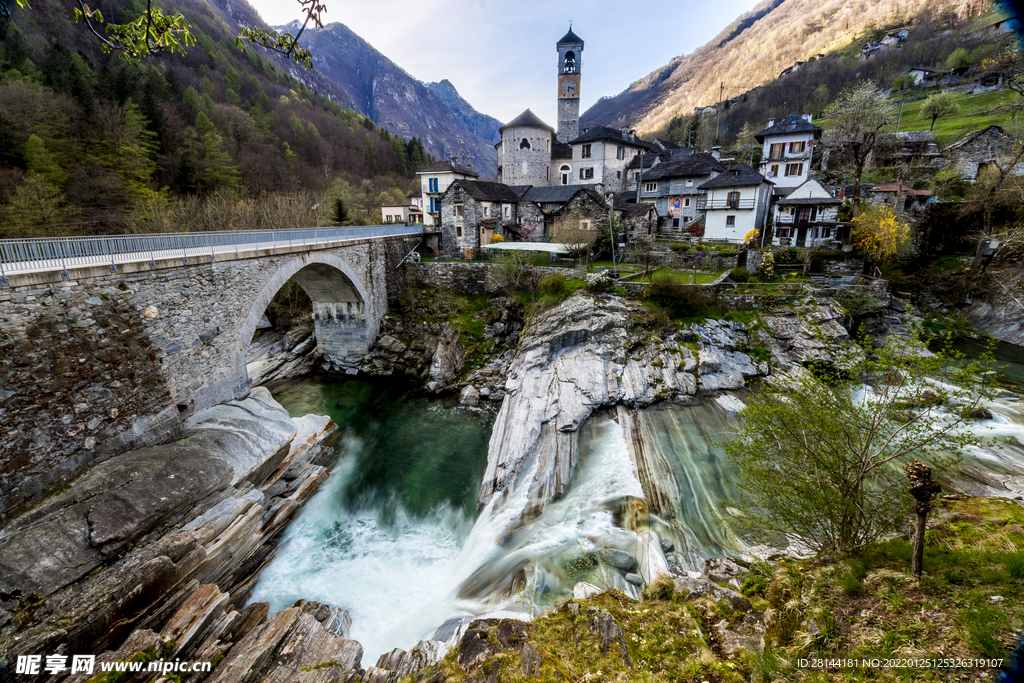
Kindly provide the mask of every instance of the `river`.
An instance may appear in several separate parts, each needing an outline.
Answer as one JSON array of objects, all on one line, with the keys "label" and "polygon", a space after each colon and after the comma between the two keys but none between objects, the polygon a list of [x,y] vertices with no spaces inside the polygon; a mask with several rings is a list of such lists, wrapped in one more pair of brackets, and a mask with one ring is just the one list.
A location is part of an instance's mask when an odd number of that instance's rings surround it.
[{"label": "river", "polygon": [[[582,579],[635,593],[639,590],[602,565],[573,572],[571,560],[616,545],[634,554],[637,537],[624,521],[628,511],[643,503],[644,492],[629,448],[643,448],[645,466],[659,482],[658,513],[646,522],[670,549],[667,558],[677,571],[698,571],[705,558],[742,553],[743,543],[731,533],[727,520],[731,516],[728,462],[716,443],[730,434],[730,422],[710,406],[659,405],[638,412],[603,410],[585,424],[580,437],[580,461],[566,494],[523,525],[509,523],[520,508],[506,500],[507,520],[500,509],[475,510],[494,412],[463,407],[453,400],[416,397],[398,380],[307,378],[272,387],[277,400],[293,415],[329,414],[342,430],[330,478],[286,531],[275,557],[262,575],[251,599],[270,602],[272,612],[304,597],[347,608],[352,616],[351,636],[364,646],[363,666],[373,665],[380,654],[432,637],[436,628],[451,618],[486,615],[529,615],[570,593],[576,580]],[[1019,348],[1003,345],[996,350],[1005,375],[1002,393],[987,405],[995,416],[972,427],[985,435],[1009,439],[1002,449],[971,449],[958,479],[978,484],[978,470],[999,475],[1017,472],[1024,461],[1024,412],[1019,393],[1024,385],[1024,359]],[[968,355],[977,354],[979,346],[968,339],[957,346]]]}]

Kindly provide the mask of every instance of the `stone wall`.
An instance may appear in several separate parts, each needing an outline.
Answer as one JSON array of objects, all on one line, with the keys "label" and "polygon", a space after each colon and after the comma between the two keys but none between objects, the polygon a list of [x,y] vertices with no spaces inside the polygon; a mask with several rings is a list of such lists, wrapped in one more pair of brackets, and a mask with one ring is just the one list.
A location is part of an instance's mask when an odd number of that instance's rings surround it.
[{"label": "stone wall", "polygon": [[[328,329],[348,348],[366,351],[387,308],[389,294],[396,296],[404,281],[396,267],[401,254],[414,246],[415,239],[365,240],[342,247],[274,255],[269,249],[235,258],[190,256],[187,267],[178,259],[119,265],[120,273],[111,273],[108,266],[72,268],[66,281],[58,273],[10,274],[11,286],[0,288],[0,346],[6,351],[0,361],[0,521],[73,479],[91,464],[140,445],[160,442],[174,436],[182,418],[195,410],[247,395],[249,386],[244,356],[268,303],[289,278],[297,275],[320,309],[329,303],[334,313],[317,317],[318,345],[333,342]],[[351,291],[339,294],[341,282]]]},{"label": "stone wall", "polygon": [[[498,292],[493,276],[495,265],[485,263],[467,262],[441,262],[419,263],[408,262],[404,265],[407,285],[411,287],[424,288],[433,288],[442,290],[478,294],[488,292]],[[582,276],[570,269],[558,267],[534,267],[533,270],[541,277],[551,272],[568,277]]]}]

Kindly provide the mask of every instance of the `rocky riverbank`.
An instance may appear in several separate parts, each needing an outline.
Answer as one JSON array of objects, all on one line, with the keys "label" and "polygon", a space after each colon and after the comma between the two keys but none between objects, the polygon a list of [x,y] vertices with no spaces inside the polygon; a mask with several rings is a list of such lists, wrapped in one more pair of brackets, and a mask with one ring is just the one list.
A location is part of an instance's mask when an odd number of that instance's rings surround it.
[{"label": "rocky riverbank", "polygon": [[[387,680],[394,672],[361,669],[362,646],[347,638],[350,619],[345,609],[302,600],[269,618],[266,603],[246,604],[255,580],[276,549],[278,535],[328,476],[329,442],[335,427],[328,417],[312,415],[292,419],[264,388],[255,388],[248,398],[213,407],[188,418],[184,437],[172,443],[129,451],[94,467],[64,490],[8,524],[0,534],[0,681],[21,680],[13,671],[18,656],[96,654],[99,661],[197,660],[217,663],[209,681],[329,681],[343,672],[348,680]],[[392,665],[405,672],[436,661],[444,649],[424,645],[417,656],[394,653]],[[63,670],[47,679],[55,681],[108,680]],[[133,677],[137,681],[170,680],[153,673]],[[328,668],[310,670],[329,661]]]}]

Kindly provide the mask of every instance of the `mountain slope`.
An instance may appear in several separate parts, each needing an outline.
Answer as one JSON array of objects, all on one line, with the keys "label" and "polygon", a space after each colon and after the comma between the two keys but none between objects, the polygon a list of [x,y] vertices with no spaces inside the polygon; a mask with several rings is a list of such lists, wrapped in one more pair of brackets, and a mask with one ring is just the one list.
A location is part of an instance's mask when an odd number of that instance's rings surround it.
[{"label": "mountain slope", "polygon": [[[471,157],[474,169],[486,176],[493,176],[496,169],[497,156],[491,138],[475,134],[461,119],[474,120],[473,115],[487,119],[473,110],[458,94],[453,87],[440,89],[446,94],[443,100],[430,88],[417,80],[341,23],[331,23],[320,29],[306,30],[302,37],[302,44],[313,52],[315,69],[347,93],[354,109],[395,134],[407,137],[418,137],[430,154],[436,157]],[[289,68],[290,73],[301,80],[303,76],[300,68]],[[472,125],[486,133],[488,125],[482,121]],[[307,86],[319,93],[321,86],[307,81]],[[453,111],[448,102],[452,102],[459,111]]]},{"label": "mountain slope", "polygon": [[955,23],[964,23],[988,7],[988,0],[763,0],[752,11],[740,16],[713,39],[689,55],[679,57],[632,84],[620,94],[600,100],[583,114],[581,125],[631,126],[642,133],[663,130],[674,116],[692,114],[694,107],[712,105],[719,100],[720,91],[728,99],[774,79],[784,69],[811,56],[840,48],[877,26],[907,24],[920,15],[947,16]]},{"label": "mountain slope", "polygon": [[426,86],[443,102],[448,106],[459,120],[466,126],[469,131],[485,140],[493,143],[498,141],[500,137],[498,130],[503,123],[492,117],[478,112],[465,100],[461,96],[450,81],[444,79],[439,82],[426,83]]}]

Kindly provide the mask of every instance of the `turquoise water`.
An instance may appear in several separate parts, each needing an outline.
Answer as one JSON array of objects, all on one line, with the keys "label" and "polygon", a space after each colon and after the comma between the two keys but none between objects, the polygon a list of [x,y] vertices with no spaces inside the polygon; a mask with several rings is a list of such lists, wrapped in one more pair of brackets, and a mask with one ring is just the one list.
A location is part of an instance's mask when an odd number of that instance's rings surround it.
[{"label": "turquoise water", "polygon": [[405,383],[390,378],[335,380],[306,378],[271,387],[275,397],[294,417],[310,413],[329,415],[348,439],[345,444],[357,439],[359,448],[341,448],[338,456],[354,460],[347,466],[351,471],[340,494],[342,505],[349,510],[378,508],[387,518],[396,500],[409,515],[424,516],[445,505],[471,521],[475,511],[477,493],[486,464],[487,447],[493,422],[493,413],[461,407],[453,399],[433,399],[414,395]]},{"label": "turquoise water", "polygon": [[474,523],[477,494],[485,466],[493,413],[459,407],[455,401],[417,397],[395,380],[331,380],[308,378],[271,387],[276,399],[294,416],[310,413],[330,415],[342,431],[330,477],[286,531],[274,559],[262,574],[251,600],[269,602],[273,612],[304,598],[346,608],[353,619],[351,637],[364,645],[363,667],[375,664],[379,655],[397,646],[407,647],[430,634],[424,626],[437,627],[449,614],[430,607],[452,592],[460,551]]}]

